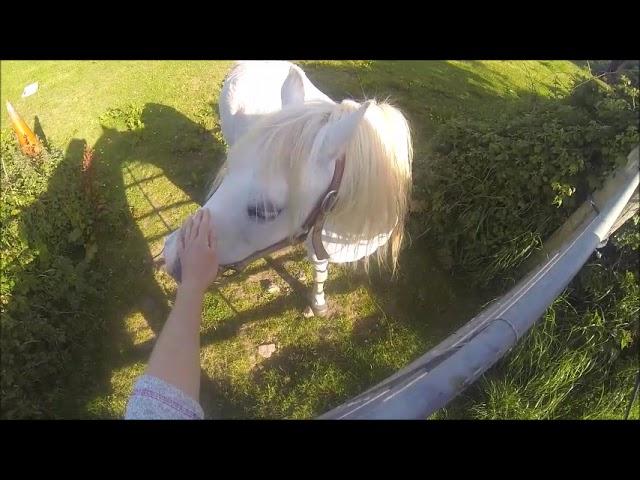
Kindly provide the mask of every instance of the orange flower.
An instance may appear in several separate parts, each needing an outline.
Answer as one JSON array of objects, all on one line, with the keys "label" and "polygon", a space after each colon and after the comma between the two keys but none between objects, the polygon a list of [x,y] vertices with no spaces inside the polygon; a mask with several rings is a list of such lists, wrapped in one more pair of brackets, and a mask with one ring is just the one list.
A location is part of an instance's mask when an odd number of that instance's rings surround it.
[{"label": "orange flower", "polygon": [[6,103],[7,108],[12,124],[13,129],[17,135],[20,146],[23,153],[29,156],[34,157],[40,154],[42,150],[42,147],[37,137],[15,110],[8,100]]}]

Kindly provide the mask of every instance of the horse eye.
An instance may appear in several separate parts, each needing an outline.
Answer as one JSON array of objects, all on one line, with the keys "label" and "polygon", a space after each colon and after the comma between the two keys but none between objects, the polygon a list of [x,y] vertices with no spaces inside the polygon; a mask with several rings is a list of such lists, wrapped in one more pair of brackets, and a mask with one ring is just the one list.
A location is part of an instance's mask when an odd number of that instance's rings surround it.
[{"label": "horse eye", "polygon": [[281,213],[282,209],[276,206],[270,202],[266,201],[261,203],[252,204],[248,205],[247,209],[247,213],[250,218],[255,221],[262,223],[273,220]]}]

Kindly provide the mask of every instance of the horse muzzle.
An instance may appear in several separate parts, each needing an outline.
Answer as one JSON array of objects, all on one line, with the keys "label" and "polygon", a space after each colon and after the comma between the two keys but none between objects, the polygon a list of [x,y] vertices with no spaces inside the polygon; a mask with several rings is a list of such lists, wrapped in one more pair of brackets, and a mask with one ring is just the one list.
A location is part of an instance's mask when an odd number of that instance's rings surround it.
[{"label": "horse muzzle", "polygon": [[181,261],[178,255],[175,260],[171,265],[167,265],[167,271],[174,280],[179,283],[181,282],[182,274],[182,270]]}]

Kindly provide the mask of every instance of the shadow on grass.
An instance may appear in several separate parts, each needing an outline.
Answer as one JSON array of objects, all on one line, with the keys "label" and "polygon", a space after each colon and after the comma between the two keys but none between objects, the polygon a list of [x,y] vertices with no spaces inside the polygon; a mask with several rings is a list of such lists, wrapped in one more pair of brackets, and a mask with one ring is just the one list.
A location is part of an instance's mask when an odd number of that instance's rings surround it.
[{"label": "shadow on grass", "polygon": [[[110,381],[115,370],[147,360],[153,341],[134,346],[123,320],[133,311],[140,311],[151,329],[158,334],[169,312],[168,295],[155,279],[153,260],[147,243],[158,237],[145,238],[130,210],[125,193],[127,188],[143,188],[145,183],[157,177],[137,178],[125,185],[123,173],[133,160],[154,165],[195,203],[202,204],[209,177],[224,158],[224,146],[202,126],[170,107],[151,103],[144,106],[141,118],[144,128],[134,131],[121,131],[106,127],[96,145],[95,176],[102,199],[109,212],[107,221],[98,225],[98,251],[95,268],[108,278],[102,303],[83,305],[86,310],[100,310],[91,318],[104,322],[104,336],[88,341],[83,360],[91,364],[88,374],[74,378],[73,368],[66,372],[69,387],[58,404],[51,407],[50,415],[62,417],[93,417],[102,415],[86,409],[92,398],[109,396],[113,391]],[[337,341],[327,340],[321,334],[312,346],[287,346],[251,372],[252,390],[231,395],[233,388],[226,377],[211,378],[203,372],[201,401],[209,417],[230,417],[262,415],[276,417],[294,415],[297,407],[275,403],[257,410],[256,404],[263,402],[262,388],[290,389],[313,383],[318,361],[328,370],[341,372],[336,388],[323,390],[322,384],[307,400],[306,413],[318,415],[384,378],[398,368],[392,360],[372,360],[374,343],[391,352],[394,346],[382,344],[395,323],[401,325],[421,339],[423,345],[433,345],[473,315],[486,298],[467,289],[463,279],[453,279],[447,269],[434,260],[433,246],[420,241],[404,251],[400,260],[400,273],[394,281],[374,266],[368,278],[360,271],[348,273],[338,279],[332,279],[331,268],[326,286],[327,300],[358,285],[366,288],[379,307],[379,312],[355,319],[351,338]],[[314,61],[303,65],[313,82],[334,99],[390,96],[406,114],[413,128],[417,154],[415,168],[427,168],[426,149],[429,139],[447,116],[463,112],[482,102],[493,102],[493,107],[520,101],[517,97],[496,96],[495,86],[479,75],[445,62],[410,63],[404,62],[376,62],[367,67],[336,67]],[[245,324],[280,315],[286,311],[303,309],[306,304],[306,287],[284,267],[284,261],[300,261],[304,253],[293,251],[283,257],[255,263],[233,280],[222,279],[222,284],[241,282],[271,267],[293,290],[264,305],[244,311],[234,309],[229,299],[224,299],[234,312],[233,317],[214,330],[203,335],[202,346],[233,338]],[[68,180],[60,171],[52,176],[45,196],[60,197]],[[81,166],[83,141],[73,139],[66,153],[65,163]],[[148,197],[152,210],[168,233],[171,228],[161,215],[169,206],[156,204]],[[326,319],[326,328],[331,329],[331,319]]]}]

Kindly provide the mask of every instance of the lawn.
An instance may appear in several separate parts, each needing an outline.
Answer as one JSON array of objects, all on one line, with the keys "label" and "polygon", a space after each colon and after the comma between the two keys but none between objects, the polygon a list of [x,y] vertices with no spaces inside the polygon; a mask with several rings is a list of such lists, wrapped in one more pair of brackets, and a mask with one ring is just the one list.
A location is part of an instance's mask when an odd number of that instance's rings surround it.
[{"label": "lawn", "polygon": [[[232,62],[225,61],[155,61],[1,62],[2,129],[8,128],[5,101],[9,100],[30,125],[35,124],[48,143],[64,150],[68,161],[80,158],[85,143],[95,149],[95,175],[108,215],[97,229],[96,273],[107,279],[108,288],[100,301],[86,300],[87,321],[103,324],[104,336],[94,343],[82,369],[71,363],[63,373],[65,386],[52,410],[42,413],[45,417],[120,418],[135,379],[143,370],[154,339],[168,313],[175,295],[175,282],[153,266],[153,257],[161,251],[162,239],[202,202],[207,184],[223,160],[226,150],[218,125],[217,102],[223,79]],[[489,298],[486,293],[471,290],[463,278],[455,278],[434,258],[432,245],[410,242],[402,255],[397,279],[374,268],[370,274],[333,265],[325,288],[332,310],[330,318],[304,318],[302,312],[312,270],[299,247],[254,263],[243,275],[210,288],[206,296],[203,316],[201,361],[203,384],[201,402],[209,418],[307,418],[319,415],[392,373],[434,345],[479,310]],[[532,98],[543,99],[566,91],[572,77],[586,74],[572,62],[519,61],[427,62],[307,61],[300,63],[314,83],[334,99],[390,98],[407,114],[414,134],[416,187],[428,173],[429,142],[447,119],[462,115],[482,117]],[[60,171],[52,173],[46,192],[64,191],[66,178]],[[258,346],[274,342],[277,351],[268,359],[258,355]],[[23,87],[38,80],[39,92],[22,100]],[[409,234],[415,239],[422,233],[409,219]],[[417,187],[415,211],[419,213],[422,191]]]}]

